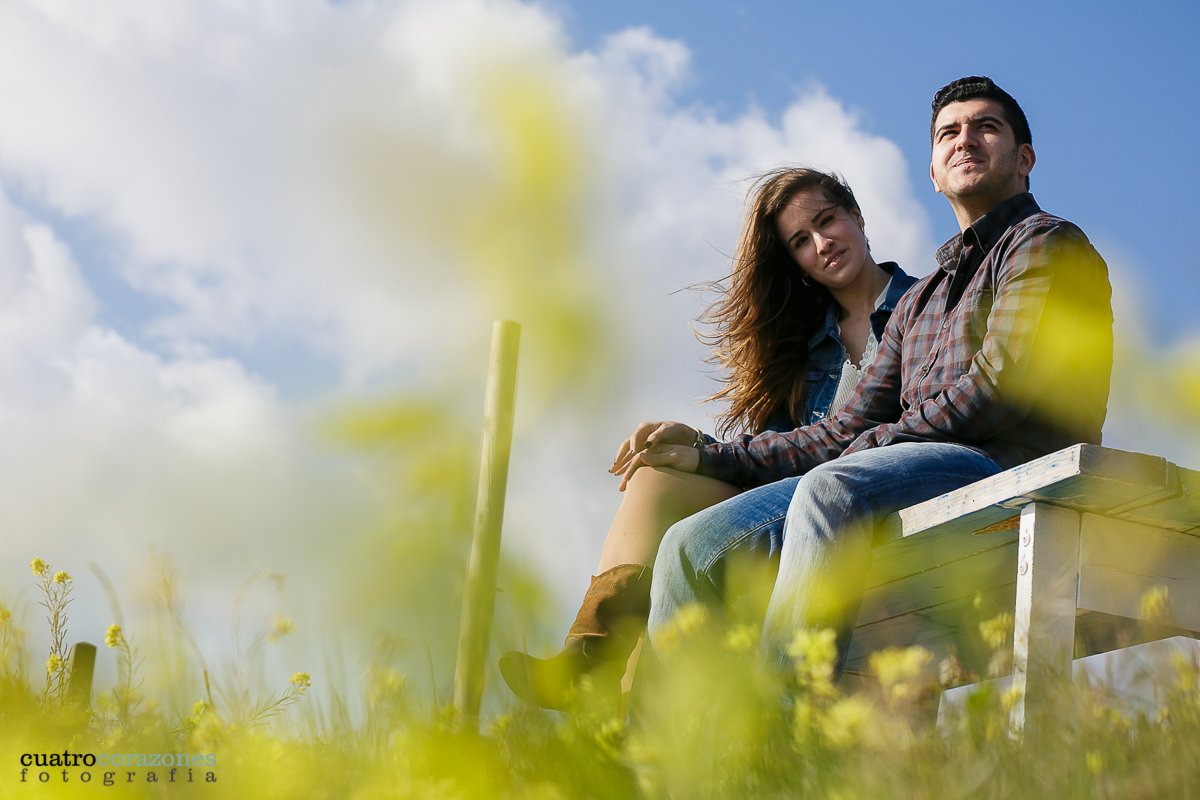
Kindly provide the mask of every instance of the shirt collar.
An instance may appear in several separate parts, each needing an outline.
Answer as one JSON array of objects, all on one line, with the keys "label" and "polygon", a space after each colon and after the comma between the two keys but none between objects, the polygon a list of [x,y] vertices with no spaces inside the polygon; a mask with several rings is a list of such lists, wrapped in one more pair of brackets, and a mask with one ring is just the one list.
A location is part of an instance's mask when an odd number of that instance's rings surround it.
[{"label": "shirt collar", "polygon": [[808,342],[808,346],[810,353],[825,339],[835,337],[837,329],[838,307],[835,302],[830,302],[826,310],[825,316],[823,324],[819,326],[810,338]]},{"label": "shirt collar", "polygon": [[952,237],[936,251],[936,258],[941,269],[953,276],[961,253],[966,246],[978,245],[980,257],[989,252],[1007,230],[1015,224],[1041,210],[1031,194],[1026,192],[1015,195],[996,206],[959,234]]},{"label": "shirt collar", "polygon": [[893,311],[898,303],[914,280],[907,275],[895,262],[880,262],[879,266],[891,275],[890,279],[886,289],[886,293],[881,304],[877,302],[876,311]]},{"label": "shirt collar", "polygon": [[[872,316],[879,311],[892,312],[912,281],[897,280],[897,277],[908,278],[895,262],[879,262],[878,266],[890,275],[889,282],[876,300]],[[810,353],[825,338],[835,336],[838,329],[838,317],[839,307],[832,301],[826,311],[824,322],[807,341]]]}]

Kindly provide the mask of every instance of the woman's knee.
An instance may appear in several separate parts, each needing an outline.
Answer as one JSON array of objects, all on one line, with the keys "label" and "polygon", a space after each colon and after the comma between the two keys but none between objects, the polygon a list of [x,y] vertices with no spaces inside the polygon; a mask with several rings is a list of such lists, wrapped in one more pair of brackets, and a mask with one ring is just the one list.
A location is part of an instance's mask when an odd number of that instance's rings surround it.
[{"label": "woman's knee", "polygon": [[677,471],[666,467],[643,466],[637,469],[629,480],[626,492],[632,492],[649,497],[668,497],[674,491],[678,491]]},{"label": "woman's knee", "polygon": [[663,516],[682,518],[736,495],[738,491],[735,487],[707,478],[663,467],[641,467],[631,477],[626,489],[626,502],[636,502],[657,509]]}]

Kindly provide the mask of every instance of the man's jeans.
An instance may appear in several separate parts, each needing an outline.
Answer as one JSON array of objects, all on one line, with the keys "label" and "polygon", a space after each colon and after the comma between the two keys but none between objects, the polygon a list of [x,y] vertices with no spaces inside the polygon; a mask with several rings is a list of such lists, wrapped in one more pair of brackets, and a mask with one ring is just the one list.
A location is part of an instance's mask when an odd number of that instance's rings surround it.
[{"label": "man's jeans", "polygon": [[689,517],[671,527],[663,539],[655,562],[649,632],[651,642],[681,607],[694,603],[718,603],[726,599],[726,572],[731,559],[778,560],[778,571],[764,618],[763,643],[769,657],[785,665],[787,649],[797,629],[809,626],[833,627],[838,633],[839,668],[844,665],[874,541],[894,532],[882,530],[898,510],[1000,472],[1000,466],[990,458],[965,446],[943,443],[902,443],[858,452],[832,460],[799,477],[756,488]]}]

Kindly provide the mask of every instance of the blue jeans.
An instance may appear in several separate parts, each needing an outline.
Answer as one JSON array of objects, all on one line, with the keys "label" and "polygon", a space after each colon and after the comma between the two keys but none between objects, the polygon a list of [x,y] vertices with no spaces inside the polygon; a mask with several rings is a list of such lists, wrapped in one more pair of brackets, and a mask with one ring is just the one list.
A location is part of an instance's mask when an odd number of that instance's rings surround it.
[{"label": "blue jeans", "polygon": [[844,662],[875,540],[895,532],[883,530],[894,512],[1002,471],[990,457],[964,446],[945,443],[903,443],[858,452],[832,460],[801,476],[754,489],[689,517],[669,528],[661,544],[654,567],[649,634],[652,643],[663,626],[685,605],[726,600],[726,568],[732,558],[778,559],[778,569],[763,623],[763,645],[770,658],[786,664],[787,649],[797,629],[814,626],[833,627],[838,634],[839,668]]}]

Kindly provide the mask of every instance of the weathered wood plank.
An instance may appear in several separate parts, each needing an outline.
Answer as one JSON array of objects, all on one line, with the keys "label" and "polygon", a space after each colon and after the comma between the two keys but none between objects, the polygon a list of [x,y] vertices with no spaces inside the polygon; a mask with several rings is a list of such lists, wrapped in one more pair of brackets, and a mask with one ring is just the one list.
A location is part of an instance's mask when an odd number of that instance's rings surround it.
[{"label": "weathered wood plank", "polygon": [[[871,653],[887,647],[924,646],[934,654],[935,663],[953,652],[967,672],[985,675],[993,651],[982,639],[978,624],[1005,611],[1011,613],[1014,607],[1015,580],[1005,585],[898,616],[859,623],[855,630],[848,657],[847,668],[858,673],[868,673],[867,661]],[[1168,636],[1195,633],[1182,627],[1141,623],[1131,618],[1080,608],[1076,614],[1074,656],[1079,658]],[[1011,636],[1004,647],[1011,650]]]},{"label": "weathered wood plank", "polygon": [[992,651],[983,641],[978,624],[1004,611],[1012,612],[1015,589],[1015,551],[1008,583],[975,592],[906,614],[866,621],[861,617],[852,639],[848,657],[848,668],[866,673],[869,653],[891,646],[901,647],[917,645],[930,649],[937,662],[953,652],[966,670],[980,674],[985,673]]},{"label": "weathered wood plank", "polygon": [[[1130,715],[1144,714],[1152,718],[1162,708],[1169,688],[1175,684],[1179,660],[1184,659],[1186,663],[1200,663],[1200,643],[1193,639],[1179,636],[1141,644],[1116,651],[1076,659],[1071,667],[1076,683],[1084,683],[1104,692],[1112,706]],[[1010,678],[999,679],[951,689],[942,694],[938,716],[938,726],[945,731],[961,712],[968,697],[986,685],[1001,693],[1012,683]]]},{"label": "weathered wood plank", "polygon": [[1016,528],[994,530],[987,533],[941,528],[922,532],[919,536],[908,536],[878,545],[872,550],[872,563],[866,584],[869,589],[967,559],[981,553],[1015,543],[1017,536]]},{"label": "weathered wood plank", "polygon": [[943,656],[949,648],[941,645],[957,645],[960,640],[968,640],[978,625],[970,625],[971,617],[960,614],[970,610],[970,603],[959,598],[944,605],[869,623],[856,629],[848,656],[848,665],[854,665],[860,660],[864,662],[871,653],[887,647],[904,647],[918,645],[933,650],[938,657]]},{"label": "weathered wood plank", "polygon": [[975,530],[1015,514],[1016,510],[1033,501],[1043,501],[1084,511],[1103,513],[1109,510],[1135,507],[1144,501],[1164,499],[1178,490],[1177,470],[1162,458],[1092,445],[1079,444],[1048,455],[973,484],[902,510],[899,514],[903,526],[902,535],[909,536],[934,529]]},{"label": "weathered wood plank", "polygon": [[1085,514],[1081,524],[1079,606],[1082,611],[1094,611],[1135,619],[1142,619],[1141,600],[1155,586],[1165,586],[1168,591],[1168,601],[1162,617],[1149,621],[1200,633],[1200,537],[1097,515]]},{"label": "weathered wood plank", "polygon": [[1014,516],[1018,507],[998,507],[1015,499],[1021,499],[1026,492],[1075,477],[1080,474],[1081,444],[1048,455],[986,479],[904,509],[899,512],[903,527],[902,536],[909,536],[949,525],[956,529],[970,527],[957,523],[970,521],[970,525],[978,524],[973,516],[980,514],[993,517],[979,527],[998,521],[997,515]]},{"label": "weathered wood plank", "polygon": [[1175,467],[1171,480],[1173,490],[1161,498],[1157,498],[1133,508],[1109,514],[1127,520],[1183,532],[1191,532],[1200,534],[1200,471]]},{"label": "weathered wood plank", "polygon": [[858,618],[860,625],[909,613],[964,597],[973,597],[976,591],[987,590],[1015,582],[1017,558],[1016,539],[1012,537],[996,546],[953,561],[935,566],[889,582],[871,587],[864,595]]}]

